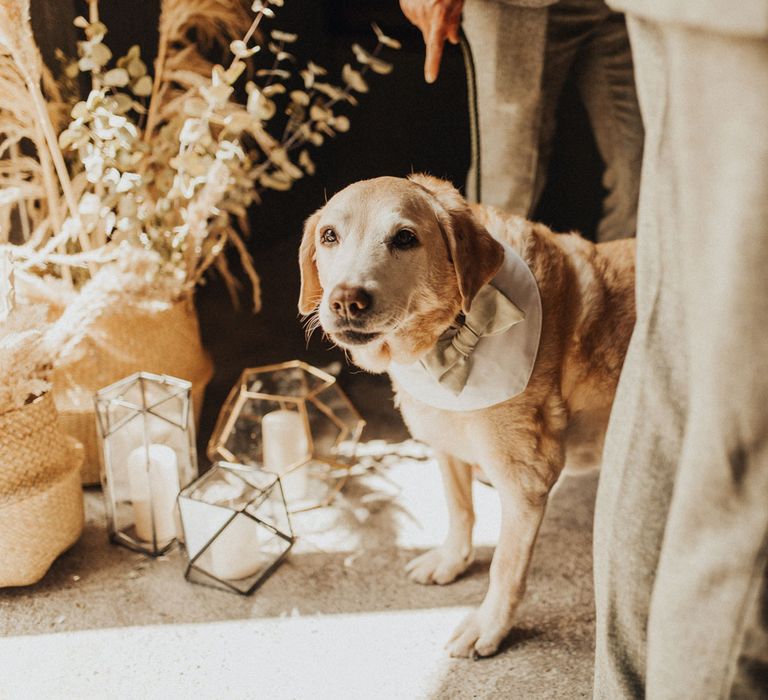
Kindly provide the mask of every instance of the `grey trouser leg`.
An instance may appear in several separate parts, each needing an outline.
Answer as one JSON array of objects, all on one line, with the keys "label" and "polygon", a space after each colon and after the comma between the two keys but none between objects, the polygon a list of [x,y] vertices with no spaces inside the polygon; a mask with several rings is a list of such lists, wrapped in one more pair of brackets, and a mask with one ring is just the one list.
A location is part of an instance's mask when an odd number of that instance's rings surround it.
[{"label": "grey trouser leg", "polygon": [[633,20],[629,21],[646,136],[638,226],[637,323],[618,390],[607,438],[595,519],[595,580],[597,615],[595,698],[637,697],[702,700],[734,696],[759,697],[756,684],[766,669],[764,577],[768,531],[768,238],[768,96],[768,42]]},{"label": "grey trouser leg", "polygon": [[[541,82],[547,30],[547,9],[519,7],[500,0],[467,0],[464,7],[462,25],[470,44],[475,66],[480,138],[481,192],[483,203],[526,217],[533,207],[534,184],[538,168],[539,134],[541,107]],[[478,199],[474,191],[475,173],[470,171],[468,178],[468,194],[471,199]]]},{"label": "grey trouser leg", "polygon": [[610,10],[602,0],[563,0],[548,8],[525,8],[497,0],[467,0],[464,12],[464,27],[471,45],[476,68],[481,152],[481,185],[483,202],[523,216],[530,216],[543,190],[555,129],[555,114],[564,83],[571,73],[575,76],[602,157],[606,165],[604,183],[608,193],[598,231],[600,241],[633,235],[635,231],[643,132],[634,86],[631,54],[623,16]]}]

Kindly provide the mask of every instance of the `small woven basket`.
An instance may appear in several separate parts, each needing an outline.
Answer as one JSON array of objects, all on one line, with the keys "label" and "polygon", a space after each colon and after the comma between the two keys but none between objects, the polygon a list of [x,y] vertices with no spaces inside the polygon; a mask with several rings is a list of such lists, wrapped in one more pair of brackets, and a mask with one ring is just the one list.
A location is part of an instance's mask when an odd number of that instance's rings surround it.
[{"label": "small woven basket", "polygon": [[57,556],[74,544],[82,532],[84,516],[80,471],[83,458],[82,446],[61,431],[52,397],[49,393],[21,408],[0,414],[0,587],[32,585],[43,577]]},{"label": "small woven basket", "polygon": [[53,392],[63,430],[83,444],[85,456],[81,479],[84,484],[98,484],[100,480],[100,463],[93,398],[96,391],[138,371],[167,374],[192,382],[192,398],[195,415],[198,420],[206,386],[212,375],[212,363],[202,345],[196,311],[191,297],[186,297],[172,305],[155,310],[143,307],[128,307],[117,312],[100,316],[94,320],[93,327],[82,342],[77,360],[57,366],[53,375]]}]

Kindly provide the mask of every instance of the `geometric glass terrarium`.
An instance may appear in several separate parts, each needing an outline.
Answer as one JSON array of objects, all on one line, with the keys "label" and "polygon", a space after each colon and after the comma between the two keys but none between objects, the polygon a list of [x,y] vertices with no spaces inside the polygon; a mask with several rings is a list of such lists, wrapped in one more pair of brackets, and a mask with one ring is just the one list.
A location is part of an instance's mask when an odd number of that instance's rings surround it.
[{"label": "geometric glass terrarium", "polygon": [[188,563],[185,575],[190,581],[248,595],[263,583],[290,550],[294,540],[289,517],[278,477],[274,474],[245,465],[218,462],[205,474],[182,490],[178,499]]},{"label": "geometric glass terrarium", "polygon": [[337,384],[335,377],[303,362],[297,360],[279,364],[246,369],[224,403],[206,452],[212,461],[219,460],[255,466],[279,475],[290,513],[329,504],[347,479],[355,446],[366,423]]},{"label": "geometric glass terrarium", "polygon": [[98,391],[94,397],[96,410],[102,467],[101,475],[110,539],[134,550],[154,556],[161,555],[174,545],[178,532],[177,497],[181,488],[197,477],[197,465],[190,382],[163,375],[139,372]]}]

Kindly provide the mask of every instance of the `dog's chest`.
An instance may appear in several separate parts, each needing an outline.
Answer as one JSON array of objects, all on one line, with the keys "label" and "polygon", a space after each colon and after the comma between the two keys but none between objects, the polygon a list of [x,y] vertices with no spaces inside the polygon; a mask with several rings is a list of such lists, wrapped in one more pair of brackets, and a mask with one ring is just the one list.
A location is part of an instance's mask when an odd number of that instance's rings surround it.
[{"label": "dog's chest", "polygon": [[465,413],[451,412],[433,408],[416,400],[401,391],[398,394],[398,403],[405,422],[414,438],[427,444],[435,450],[471,464],[480,464],[487,449],[485,441],[472,424]]}]

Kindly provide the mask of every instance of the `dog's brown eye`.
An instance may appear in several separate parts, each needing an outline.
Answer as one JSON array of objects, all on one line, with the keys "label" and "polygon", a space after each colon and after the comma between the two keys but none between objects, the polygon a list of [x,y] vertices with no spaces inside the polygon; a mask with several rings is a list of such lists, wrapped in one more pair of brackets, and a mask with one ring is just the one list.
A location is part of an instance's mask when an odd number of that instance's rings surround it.
[{"label": "dog's brown eye", "polygon": [[418,239],[412,230],[407,229],[400,229],[391,239],[390,243],[393,248],[400,250],[404,250],[412,248],[418,245]]},{"label": "dog's brown eye", "polygon": [[332,228],[328,228],[323,230],[320,237],[321,242],[325,245],[334,245],[337,241],[337,236],[335,232]]}]

